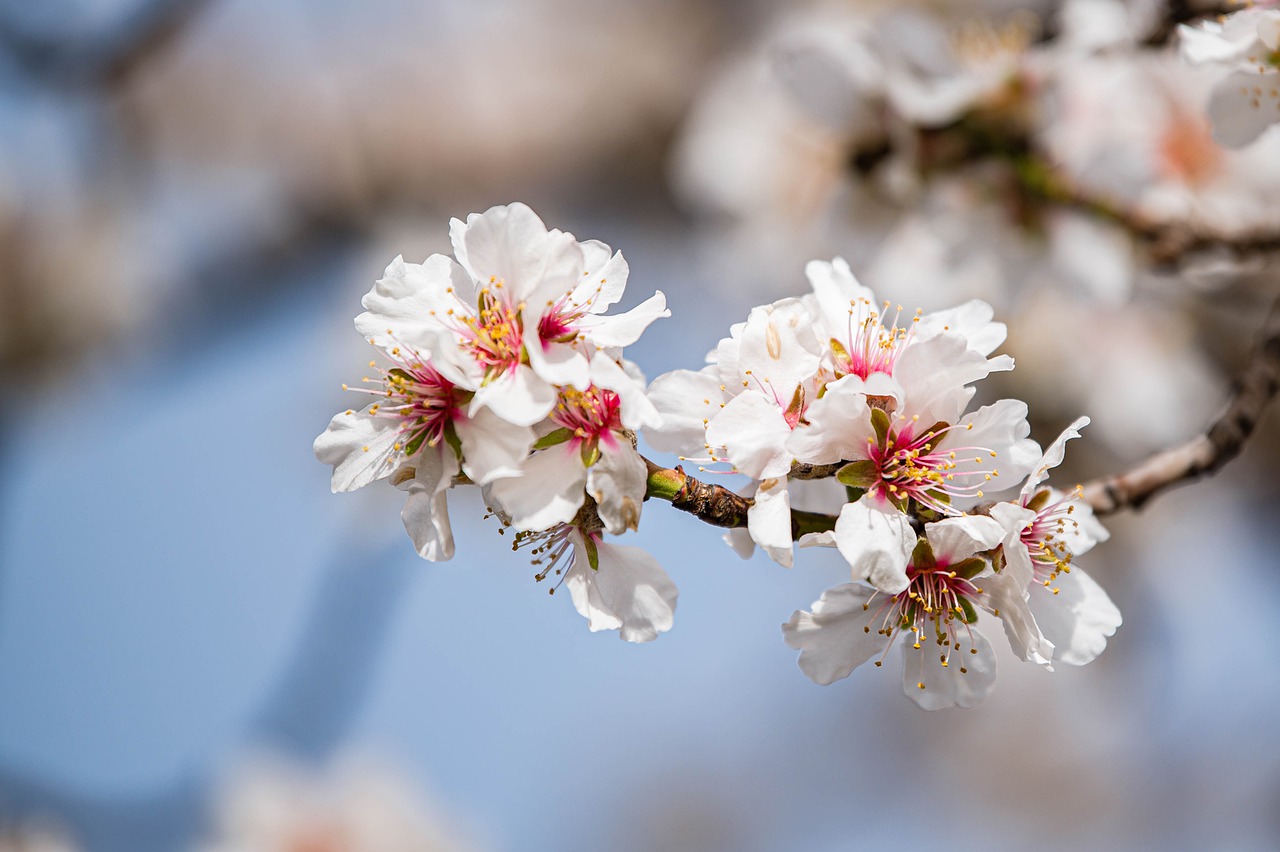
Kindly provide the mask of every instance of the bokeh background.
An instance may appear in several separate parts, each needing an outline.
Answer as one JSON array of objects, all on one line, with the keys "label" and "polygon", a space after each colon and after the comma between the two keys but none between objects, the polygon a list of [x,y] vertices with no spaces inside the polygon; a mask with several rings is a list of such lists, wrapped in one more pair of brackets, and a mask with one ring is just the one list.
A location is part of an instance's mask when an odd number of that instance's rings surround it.
[{"label": "bokeh background", "polygon": [[[673,311],[627,353],[650,375],[693,366],[753,304],[803,292],[806,257],[869,258],[887,229],[868,220],[841,188],[842,143],[784,102],[769,70],[777,34],[874,4],[775,5],[724,0],[7,0],[0,7],[0,850],[94,850],[840,850],[938,843],[954,849],[1273,848],[1280,844],[1280,681],[1271,593],[1280,565],[1276,415],[1226,472],[1113,521],[1114,538],[1084,562],[1124,611],[1125,624],[1096,663],[1050,674],[1005,656],[995,694],[980,710],[924,714],[902,696],[892,664],[820,689],[799,672],[778,625],[848,573],[835,555],[803,551],[794,570],[736,557],[708,527],[652,504],[634,541],[656,554],[682,590],[675,629],[646,646],[591,632],[562,596],[549,597],[471,493],[453,500],[458,556],[445,565],[421,562],[401,529],[393,488],[333,496],[309,448],[371,356],[351,324],[361,297],[391,258],[448,251],[448,218],[521,199],[553,226],[621,248],[632,266],[626,308],[661,288]],[[1012,313],[1009,350],[1021,365],[1005,391],[1030,399],[1042,443],[1080,412],[1095,418],[1067,475],[1095,476],[1202,429],[1226,397],[1259,320],[1254,291],[1149,282],[1118,299],[1059,285],[997,285],[979,269],[945,263],[900,285],[927,308],[982,294]],[[1050,16],[1053,3],[939,2],[926,10],[960,20],[1023,5]],[[875,284],[893,296],[893,265],[881,262]],[[737,193],[717,206],[715,180]]]}]

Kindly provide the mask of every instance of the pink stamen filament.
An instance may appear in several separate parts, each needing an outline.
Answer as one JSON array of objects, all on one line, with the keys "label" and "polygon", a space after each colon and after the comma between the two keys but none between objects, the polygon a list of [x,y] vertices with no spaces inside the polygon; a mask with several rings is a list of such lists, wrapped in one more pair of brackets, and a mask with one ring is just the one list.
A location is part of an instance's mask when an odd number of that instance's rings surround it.
[{"label": "pink stamen filament", "polygon": [[859,299],[851,303],[847,328],[847,343],[845,356],[837,356],[836,365],[838,376],[853,374],[865,380],[873,373],[892,375],[896,360],[911,342],[921,311],[917,310],[910,325],[898,326],[903,307],[898,306],[887,329],[884,324],[890,305],[889,301],[884,303],[885,315],[874,310],[867,299]]},{"label": "pink stamen filament", "polygon": [[[877,665],[882,662],[897,635],[905,629],[913,635],[912,648],[921,649],[930,621],[935,643],[944,649],[940,660],[944,666],[949,664],[952,651],[961,649],[959,637],[962,630],[973,646],[972,629],[966,618],[962,600],[974,603],[984,592],[969,580],[960,577],[945,564],[929,567],[908,566],[909,587],[893,597],[876,592],[863,606],[868,611],[877,597],[883,597],[870,622],[879,621],[878,634],[887,637],[884,651]],[[863,629],[870,633],[872,624]]]},{"label": "pink stamen filament", "polygon": [[927,508],[944,515],[957,515],[960,511],[939,499],[938,494],[953,499],[982,497],[982,485],[998,474],[994,471],[960,469],[960,463],[971,458],[980,463],[983,458],[996,456],[990,449],[976,446],[939,446],[951,431],[967,427],[952,425],[913,436],[913,423],[907,422],[898,429],[890,431],[882,445],[868,442],[868,457],[876,465],[879,480],[871,487],[878,495],[890,499],[907,497]]}]

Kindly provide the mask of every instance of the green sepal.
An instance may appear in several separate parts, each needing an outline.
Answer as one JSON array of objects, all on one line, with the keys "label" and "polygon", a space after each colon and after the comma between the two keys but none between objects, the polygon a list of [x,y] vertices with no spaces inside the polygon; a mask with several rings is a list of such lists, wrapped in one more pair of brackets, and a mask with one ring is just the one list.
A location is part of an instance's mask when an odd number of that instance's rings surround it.
[{"label": "green sepal", "polygon": [[388,376],[394,376],[400,380],[406,382],[413,382],[413,377],[408,372],[401,368],[397,367],[387,371]]},{"label": "green sepal", "polygon": [[453,450],[456,456],[459,460],[463,460],[463,452],[461,443],[456,431],[453,421],[449,421],[445,426],[443,432],[443,437],[446,442]]},{"label": "green sepal", "polygon": [[598,461],[601,455],[599,448],[598,443],[594,441],[584,442],[580,448],[580,456],[585,467],[591,467]]},{"label": "green sepal", "polygon": [[950,566],[949,570],[955,573],[957,576],[966,580],[971,580],[985,569],[987,565],[986,561],[979,557],[972,557],[963,561]]},{"label": "green sepal", "polygon": [[936,567],[936,561],[930,544],[925,537],[919,537],[911,557],[911,564],[922,569],[931,569]]},{"label": "green sepal", "polygon": [[890,420],[888,415],[883,409],[877,408],[871,408],[871,422],[876,433],[879,446],[883,447],[885,445],[891,426]]},{"label": "green sepal", "polygon": [[1050,489],[1044,488],[1035,493],[1031,500],[1026,504],[1026,508],[1038,513],[1048,502],[1050,498]]},{"label": "green sepal", "polygon": [[872,486],[879,479],[879,469],[875,462],[868,460],[861,460],[848,463],[839,469],[836,474],[837,480],[842,484],[850,487],[866,489]]},{"label": "green sepal", "polygon": [[939,434],[941,431],[949,428],[950,424],[944,421],[938,421],[931,426],[921,434],[927,434],[934,433],[934,437],[924,444],[922,448],[924,452],[932,452],[937,442],[941,440],[945,433]]},{"label": "green sepal", "polygon": [[963,611],[962,621],[967,624],[974,624],[978,619],[978,615],[972,603],[966,597],[958,596],[959,605]]},{"label": "green sepal", "polygon": [[589,566],[594,571],[599,571],[599,555],[596,543],[590,535],[584,535],[583,540]]},{"label": "green sepal", "polygon": [[574,436],[574,432],[567,428],[562,427],[554,430],[546,435],[538,439],[532,446],[532,450],[542,450],[565,442]]},{"label": "green sepal", "polygon": [[425,431],[418,431],[404,446],[404,452],[406,456],[411,456],[415,454],[421,449],[426,437]]},{"label": "green sepal", "polygon": [[846,488],[847,502],[854,503],[858,502],[867,492],[866,489],[848,486]]}]

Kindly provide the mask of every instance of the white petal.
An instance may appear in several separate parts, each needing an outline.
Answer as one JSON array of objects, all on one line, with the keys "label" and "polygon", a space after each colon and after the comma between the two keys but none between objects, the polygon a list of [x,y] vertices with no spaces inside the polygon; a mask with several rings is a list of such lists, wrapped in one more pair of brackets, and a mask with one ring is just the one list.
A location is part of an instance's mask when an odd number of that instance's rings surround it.
[{"label": "white petal", "polygon": [[518,476],[535,438],[534,431],[530,427],[511,424],[486,408],[479,408],[472,417],[459,417],[454,424],[463,452],[463,468],[471,480],[478,485],[485,485],[499,478]]},{"label": "white petal", "polygon": [[1274,51],[1280,50],[1280,10],[1268,10],[1263,12],[1261,18],[1258,22],[1256,31],[1258,37],[1269,50]]},{"label": "white petal", "polygon": [[531,305],[539,305],[569,293],[577,284],[584,269],[583,254],[572,235],[549,230],[527,205],[516,203],[505,206],[496,206],[481,214],[470,214],[465,225],[456,219],[451,222],[451,235],[457,260],[483,286],[500,283],[507,292],[506,298],[513,305],[525,300]]},{"label": "white petal", "polygon": [[798,662],[802,671],[816,683],[826,685],[848,676],[859,665],[884,652],[889,640],[878,632],[878,620],[884,616],[874,607],[867,606],[875,590],[859,585],[845,584],[827,590],[813,605],[812,612],[796,611],[782,629],[788,646],[801,651]]},{"label": "white petal", "polygon": [[706,452],[706,423],[721,410],[720,405],[724,396],[718,379],[709,368],[703,371],[676,370],[658,377],[648,388],[648,397],[662,419],[661,426],[645,428],[645,440],[656,450],[701,458]]},{"label": "white petal", "polygon": [[748,529],[752,540],[759,546],[776,562],[786,568],[792,567],[793,558],[790,502],[786,477],[762,481],[756,492],[753,504],[748,510]]},{"label": "white petal", "polygon": [[734,528],[727,531],[722,538],[734,551],[739,557],[745,560],[754,556],[755,544],[749,531],[742,528]]},{"label": "white petal", "polygon": [[1011,369],[1012,361],[1006,357],[989,359],[969,346],[969,342],[957,332],[941,332],[907,346],[895,363],[893,376],[902,386],[906,399],[906,415],[918,415],[928,425],[940,421],[955,423],[970,395],[961,392],[965,387],[986,377],[995,369]]},{"label": "white petal", "polygon": [[978,515],[949,518],[926,525],[926,535],[938,563],[954,564],[966,560],[978,553],[996,548],[1006,537],[1006,528],[993,518]]},{"label": "white petal", "polygon": [[320,461],[334,467],[330,487],[334,493],[352,491],[389,475],[394,469],[399,456],[395,449],[401,435],[401,421],[396,417],[371,414],[369,407],[359,412],[341,413],[332,418],[325,432],[318,436],[313,443],[313,451]]},{"label": "white petal", "polygon": [[468,412],[472,416],[483,406],[487,407],[495,414],[514,425],[529,426],[536,424],[549,414],[554,407],[557,397],[555,389],[550,383],[535,374],[529,366],[523,364],[476,391]]},{"label": "white petal", "polygon": [[1030,427],[1026,419],[1028,411],[1025,402],[1005,399],[963,416],[958,427],[950,431],[938,444],[938,450],[946,450],[952,447],[978,447],[994,452],[995,456],[979,451],[961,451],[955,462],[956,467],[952,471],[957,480],[966,481],[961,475],[973,472],[989,473],[993,477],[982,486],[988,494],[1014,487],[1032,470],[1041,457],[1039,445],[1029,438]]},{"label": "white petal", "polygon": [[706,439],[712,446],[724,446],[728,458],[739,471],[755,479],[763,479],[784,476],[790,470],[792,458],[786,449],[786,442],[792,433],[780,408],[757,393],[745,393],[729,401],[707,426]]},{"label": "white petal", "polygon": [[587,473],[575,443],[569,442],[535,452],[523,463],[521,476],[496,480],[489,485],[490,493],[511,519],[512,525],[520,530],[545,530],[559,523],[566,523],[572,520],[583,503]]},{"label": "white petal", "polygon": [[1055,647],[1042,633],[1029,607],[1027,600],[1030,574],[1032,570],[1026,548],[1018,543],[1005,546],[1006,564],[1004,570],[982,579],[982,585],[987,594],[990,606],[997,612],[1011,647],[1020,659],[1050,668]]},{"label": "white petal", "polygon": [[570,345],[553,341],[541,341],[527,336],[525,350],[528,355],[530,367],[538,377],[549,384],[566,386],[571,385],[584,391],[589,385],[589,367],[586,357],[579,351]]},{"label": "white petal", "polygon": [[637,529],[647,485],[647,466],[628,441],[615,439],[611,446],[603,439],[600,444],[600,457],[588,471],[586,489],[596,502],[598,513],[609,532],[615,535]]},{"label": "white petal", "polygon": [[1005,324],[993,321],[994,309],[985,302],[975,299],[954,308],[923,315],[916,325],[915,336],[920,340],[948,332],[959,334],[966,340],[970,349],[984,356],[988,355],[1004,342],[1008,332]]},{"label": "white petal", "polygon": [[587,619],[592,632],[617,628],[621,639],[631,642],[645,642],[672,628],[678,593],[676,587],[654,557],[640,548],[597,542],[599,570],[593,570],[588,563],[584,547],[576,546],[574,560],[565,580],[576,609]]},{"label": "white petal", "polygon": [[993,688],[996,676],[996,657],[990,644],[977,629],[962,633],[957,638],[962,647],[952,651],[947,667],[942,666],[937,646],[934,642],[923,643],[922,649],[916,650],[906,643],[902,644],[904,656],[903,691],[924,710],[937,710],[951,707],[972,708],[982,703]]},{"label": "white petal", "polygon": [[905,514],[867,495],[855,503],[845,504],[836,523],[834,534],[839,553],[850,563],[853,580],[866,580],[877,589],[887,594],[894,595],[903,592],[909,584],[906,569],[917,541],[917,536]]},{"label": "white petal", "polygon": [[411,347],[424,353],[437,342],[436,334],[444,328],[440,318],[450,309],[470,302],[459,302],[459,295],[471,288],[471,280],[464,270],[448,257],[435,253],[422,264],[405,263],[399,255],[386,269],[384,275],[361,300],[366,311],[356,317],[355,326],[370,342],[388,349],[398,346]]},{"label": "white petal", "polygon": [[613,253],[608,245],[596,240],[586,240],[579,243],[584,257],[584,272],[578,285],[570,296],[570,305],[576,307],[589,303],[591,313],[601,313],[618,300],[623,294],[629,273],[629,265],[620,252]]},{"label": "white petal", "polygon": [[1073,566],[1071,572],[1061,574],[1054,580],[1054,587],[1060,589],[1057,595],[1039,583],[1033,583],[1030,588],[1030,604],[1041,629],[1055,647],[1054,661],[1070,665],[1083,665],[1093,660],[1105,649],[1108,637],[1113,635],[1122,622],[1121,614],[1104,590],[1078,566]]},{"label": "white petal", "polygon": [[647,396],[642,378],[638,380],[630,375],[615,361],[603,352],[597,352],[590,360],[590,380],[593,385],[613,391],[618,395],[620,404],[620,417],[623,427],[634,430],[656,427],[662,423],[662,418],[657,409]]},{"label": "white petal", "polygon": [[1193,65],[1216,63],[1232,63],[1243,58],[1253,43],[1254,35],[1242,32],[1241,37],[1234,39],[1225,37],[1221,26],[1213,21],[1195,26],[1184,24],[1178,25],[1179,45],[1183,58]]},{"label": "white petal", "polygon": [[1050,445],[1034,468],[1020,492],[1021,502],[1026,503],[1035,493],[1040,483],[1048,477],[1050,470],[1061,463],[1065,454],[1065,446],[1068,440],[1080,437],[1080,430],[1091,422],[1088,417],[1080,417],[1068,426]]},{"label": "white petal", "polygon": [[[1265,130],[1280,119],[1280,98],[1269,96],[1269,88],[1263,86],[1262,77],[1245,72],[1237,72],[1220,81],[1212,90],[1207,110],[1214,140],[1228,148],[1241,148],[1256,140]],[[1254,94],[1254,87],[1262,88],[1261,96]]]},{"label": "white petal", "polygon": [[805,272],[819,305],[822,314],[827,321],[843,323],[851,302],[865,299],[874,305],[878,303],[873,291],[859,283],[845,260],[837,257],[831,263],[814,260],[806,264]]},{"label": "white petal", "polygon": [[659,291],[648,299],[630,310],[621,314],[606,316],[590,315],[583,317],[576,325],[594,345],[605,347],[623,347],[633,344],[655,319],[671,316],[666,306],[665,294]]},{"label": "white petal", "polygon": [[857,375],[850,375],[827,385],[824,394],[809,406],[805,415],[808,425],[800,424],[789,437],[786,446],[789,452],[800,462],[818,465],[832,464],[842,460],[868,459],[868,442],[874,440],[875,433],[865,395],[866,385]]},{"label": "white petal", "polygon": [[754,389],[773,398],[778,407],[786,409],[797,387],[810,381],[819,367],[821,352],[808,310],[799,299],[784,299],[767,306],[753,308],[743,329],[738,354],[738,369]]},{"label": "white petal", "polygon": [[447,508],[447,491],[459,466],[451,448],[443,446],[437,448],[425,447],[418,460],[417,475],[407,485],[408,496],[401,513],[402,521],[420,556],[431,561],[446,561],[454,556],[454,543]]}]

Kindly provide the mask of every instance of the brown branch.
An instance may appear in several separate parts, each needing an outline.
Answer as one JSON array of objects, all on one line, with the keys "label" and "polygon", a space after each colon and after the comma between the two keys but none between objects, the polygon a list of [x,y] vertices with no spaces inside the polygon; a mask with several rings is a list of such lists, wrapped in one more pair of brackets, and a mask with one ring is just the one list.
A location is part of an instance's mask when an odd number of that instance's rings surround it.
[{"label": "brown branch", "polygon": [[[685,473],[682,467],[666,469],[645,458],[648,474],[648,486],[646,496],[669,501],[673,507],[693,515],[704,522],[722,528],[743,528],[747,526],[749,510],[754,503],[753,499],[739,495],[722,486],[704,483]],[[831,530],[835,527],[836,516],[792,509],[792,537],[797,540],[805,533]]]},{"label": "brown branch", "polygon": [[1152,497],[1170,488],[1214,473],[1239,454],[1268,404],[1280,388],[1280,299],[1273,307],[1261,333],[1258,344],[1237,384],[1235,394],[1224,410],[1205,433],[1182,445],[1156,454],[1128,471],[1094,480],[1084,485],[1084,500],[1101,516],[1127,508],[1138,509]]}]

